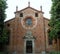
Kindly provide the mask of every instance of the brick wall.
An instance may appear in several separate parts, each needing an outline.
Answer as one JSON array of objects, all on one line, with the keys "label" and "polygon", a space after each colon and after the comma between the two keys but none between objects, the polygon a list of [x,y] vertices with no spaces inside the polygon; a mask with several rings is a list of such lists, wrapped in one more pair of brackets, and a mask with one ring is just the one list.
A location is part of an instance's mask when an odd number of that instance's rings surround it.
[{"label": "brick wall", "polygon": [[[35,45],[34,48],[35,46],[34,50],[35,48],[35,53],[40,53],[40,52],[45,50],[45,41],[46,41],[46,45],[47,47],[46,48],[49,49],[48,40],[48,35],[47,31],[49,27],[48,25],[49,21],[48,19],[44,18],[43,13],[32,9],[30,8],[26,8],[26,9],[15,13],[15,18],[11,20],[10,20],[5,23],[7,28],[10,30],[10,38],[9,51],[13,52],[16,51],[19,53],[23,54],[24,50],[24,41],[23,37],[24,37],[28,29],[25,29],[22,25],[23,21],[22,23],[21,20],[27,18],[28,17],[32,17],[32,19],[38,20],[37,21],[37,25],[32,29],[30,29],[32,33],[32,34],[36,39],[34,41]],[[23,17],[21,17],[19,16],[21,12],[22,14],[23,12]],[[38,17],[35,17],[35,13],[38,13]],[[10,25],[8,28],[7,24],[11,24]],[[35,18],[36,18],[37,19],[35,19]],[[44,29],[45,29],[46,30],[44,30]],[[44,32],[45,31],[45,34]],[[45,39],[46,37],[46,40]]]}]

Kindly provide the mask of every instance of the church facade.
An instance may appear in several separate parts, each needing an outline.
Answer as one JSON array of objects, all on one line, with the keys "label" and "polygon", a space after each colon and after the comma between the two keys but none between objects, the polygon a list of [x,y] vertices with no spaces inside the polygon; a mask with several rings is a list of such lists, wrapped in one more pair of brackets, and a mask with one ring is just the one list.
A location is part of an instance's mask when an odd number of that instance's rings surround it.
[{"label": "church facade", "polygon": [[12,19],[5,22],[6,27],[9,29],[10,33],[10,37],[9,42],[8,49],[11,54],[16,54],[14,53],[21,54],[38,54],[46,52],[44,51],[49,51],[53,48],[52,47],[51,43],[49,43],[48,31],[49,27],[48,25],[49,21],[49,19],[48,19],[43,16],[44,12],[42,12],[42,8],[41,6],[41,10],[37,10],[29,6],[25,8],[19,11],[18,12],[18,7],[16,7],[15,17]]}]

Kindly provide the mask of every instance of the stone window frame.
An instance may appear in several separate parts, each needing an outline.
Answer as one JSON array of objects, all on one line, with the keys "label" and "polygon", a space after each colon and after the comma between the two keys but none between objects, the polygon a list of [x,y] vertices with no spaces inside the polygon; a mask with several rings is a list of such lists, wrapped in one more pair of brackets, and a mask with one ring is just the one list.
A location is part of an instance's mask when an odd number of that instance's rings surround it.
[{"label": "stone window frame", "polygon": [[[26,16],[27,17],[21,18],[21,23],[24,29],[25,28],[25,29],[34,29],[37,26],[37,18],[35,18],[33,16]],[[26,23],[24,22],[27,18],[31,18],[33,22],[34,21],[34,23],[32,22],[32,25],[29,26],[26,26]],[[35,23],[35,24],[34,24]]]}]

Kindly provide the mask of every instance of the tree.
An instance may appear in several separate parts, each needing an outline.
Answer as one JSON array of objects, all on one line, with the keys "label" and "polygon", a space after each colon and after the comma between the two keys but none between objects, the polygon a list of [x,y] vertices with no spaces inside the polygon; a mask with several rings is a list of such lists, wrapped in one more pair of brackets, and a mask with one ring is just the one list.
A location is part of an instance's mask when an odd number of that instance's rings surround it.
[{"label": "tree", "polygon": [[3,46],[7,44],[6,43],[8,40],[8,34],[7,36],[8,31],[6,29],[4,25],[4,21],[6,17],[5,11],[7,7],[7,5],[6,0],[0,0],[0,50],[5,47]]},{"label": "tree", "polygon": [[54,39],[59,38],[60,40],[60,0],[52,0],[52,5],[50,13],[51,13],[51,18],[49,23],[50,29],[49,35],[51,39],[56,38]]},{"label": "tree", "polygon": [[60,50],[60,42],[59,44],[60,40],[60,0],[52,0],[52,5],[50,13],[51,13],[51,18],[49,23],[50,29],[49,35],[50,39],[53,39],[51,40],[55,39],[57,45],[55,46],[57,46],[57,50]]}]

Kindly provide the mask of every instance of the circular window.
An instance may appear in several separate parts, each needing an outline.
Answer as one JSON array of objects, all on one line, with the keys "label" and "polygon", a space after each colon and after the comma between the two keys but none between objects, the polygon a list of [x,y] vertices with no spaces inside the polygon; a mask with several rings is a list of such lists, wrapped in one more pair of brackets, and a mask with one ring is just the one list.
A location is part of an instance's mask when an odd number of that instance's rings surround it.
[{"label": "circular window", "polygon": [[26,25],[31,26],[32,24],[32,19],[31,18],[27,18],[26,21]]},{"label": "circular window", "polygon": [[22,26],[26,29],[32,29],[36,27],[37,23],[37,18],[27,17],[26,18],[22,18],[21,21]]}]

